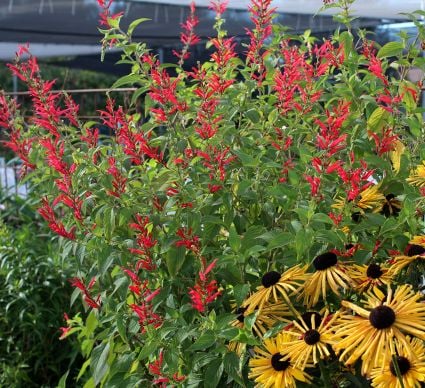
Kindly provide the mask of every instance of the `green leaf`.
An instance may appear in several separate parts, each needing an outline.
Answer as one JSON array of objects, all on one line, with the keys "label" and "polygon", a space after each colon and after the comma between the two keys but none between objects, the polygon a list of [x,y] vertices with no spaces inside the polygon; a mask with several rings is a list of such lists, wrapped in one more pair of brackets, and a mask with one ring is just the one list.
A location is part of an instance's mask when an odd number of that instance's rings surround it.
[{"label": "green leaf", "polygon": [[160,344],[159,341],[158,341],[154,339],[154,340],[147,342],[142,348],[139,354],[137,359],[140,360],[142,360],[146,358],[155,352],[155,351]]},{"label": "green leaf", "polygon": [[111,89],[113,89],[121,87],[125,85],[130,85],[132,86],[140,81],[141,81],[141,77],[139,75],[135,74],[129,74],[118,79],[111,87]]},{"label": "green leaf", "polygon": [[374,132],[378,131],[384,127],[384,126],[387,122],[389,117],[390,117],[390,113],[382,107],[377,107],[374,111],[370,116],[367,121],[367,125],[368,129],[374,131]]},{"label": "green leaf", "polygon": [[109,366],[107,360],[109,355],[110,345],[108,341],[107,343],[101,344],[94,348],[91,357],[92,360],[91,367],[93,371],[93,377],[96,385],[100,383],[100,382],[109,370]]},{"label": "green leaf", "polygon": [[243,387],[245,387],[245,383],[244,383],[240,367],[241,362],[240,358],[234,353],[233,352],[225,354],[223,365],[224,363],[225,370],[233,379],[236,383]]},{"label": "green leaf", "polygon": [[235,228],[234,224],[232,224],[229,231],[229,244],[232,249],[235,253],[239,252],[239,251],[241,244],[241,239]]},{"label": "green leaf", "polygon": [[127,31],[128,35],[130,35],[131,36],[135,28],[140,24],[146,21],[150,21],[152,19],[146,18],[139,18],[130,23],[130,24]]},{"label": "green leaf", "polygon": [[204,350],[216,343],[216,339],[214,334],[212,331],[208,331],[204,333],[196,340],[196,342],[189,347],[188,350],[192,351],[197,350]]},{"label": "green leaf", "polygon": [[66,388],[66,381],[69,373],[69,369],[61,378],[58,383],[57,388]]},{"label": "green leaf", "polygon": [[216,388],[218,385],[220,381],[224,368],[224,367],[223,363],[221,359],[217,359],[217,360],[212,361],[207,368],[204,375],[205,380],[204,381],[204,387],[207,388]]},{"label": "green leaf", "polygon": [[170,276],[174,278],[178,273],[182,266],[185,260],[185,249],[184,247],[180,247],[172,246],[167,253],[166,259],[166,263],[168,271],[170,275]]},{"label": "green leaf", "polygon": [[378,51],[377,56],[378,58],[382,58],[394,56],[401,54],[404,48],[404,44],[401,42],[390,42],[381,47],[382,48]]}]

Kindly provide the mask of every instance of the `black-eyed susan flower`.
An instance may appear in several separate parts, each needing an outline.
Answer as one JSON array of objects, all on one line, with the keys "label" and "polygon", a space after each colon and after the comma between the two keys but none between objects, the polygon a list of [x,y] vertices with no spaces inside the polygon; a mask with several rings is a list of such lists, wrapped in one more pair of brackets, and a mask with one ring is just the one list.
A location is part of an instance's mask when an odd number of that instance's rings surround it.
[{"label": "black-eyed susan flower", "polygon": [[287,353],[289,357],[300,369],[304,370],[308,364],[316,365],[320,359],[328,358],[331,355],[330,348],[334,343],[333,329],[332,326],[335,321],[337,314],[330,315],[327,310],[322,318],[319,314],[318,318],[316,314],[304,314],[305,319],[301,318],[297,321],[293,321],[293,328],[285,329],[285,332],[292,336],[292,339],[289,339],[290,342],[284,344]]},{"label": "black-eyed susan flower", "polygon": [[355,285],[354,288],[361,292],[365,291],[375,286],[390,285],[392,280],[393,275],[392,274],[387,266],[375,263],[372,263],[368,265],[359,265],[355,264],[350,268],[349,273],[350,278],[354,281]]},{"label": "black-eyed susan flower", "polygon": [[[376,388],[402,388],[403,386],[406,388],[420,388],[425,380],[425,347],[422,341],[417,338],[406,338],[412,352],[406,352],[404,348],[395,341],[395,348],[396,352],[395,359],[393,358],[382,367],[376,368],[371,371],[371,376],[372,380],[371,385]],[[394,364],[396,362],[402,382],[402,385],[397,374],[397,370]]]},{"label": "black-eyed susan flower", "polygon": [[397,197],[393,194],[386,194],[385,199],[379,207],[375,209],[374,213],[379,213],[384,215],[385,217],[396,216],[398,215],[402,207],[402,205],[401,201],[397,199]]},{"label": "black-eyed susan flower", "polygon": [[391,266],[391,273],[398,274],[404,268],[412,263],[417,260],[425,260],[425,247],[421,245],[413,244],[409,244],[406,249],[404,255],[400,255],[392,257],[388,262]]},{"label": "black-eyed susan flower", "polygon": [[379,191],[379,185],[372,185],[367,188],[360,193],[358,197],[355,201],[355,205],[359,208],[363,210],[368,210],[376,208],[381,206],[385,199],[384,195]]},{"label": "black-eyed susan flower", "polygon": [[311,377],[301,369],[295,366],[286,353],[284,344],[288,342],[289,335],[286,333],[280,333],[275,337],[264,340],[263,348],[258,347],[254,347],[255,356],[249,362],[250,372],[249,377],[257,383],[256,387],[269,388],[296,388],[296,381],[308,383],[311,381]]},{"label": "black-eyed susan flower", "polygon": [[340,293],[340,289],[347,289],[351,286],[352,281],[347,272],[348,268],[347,264],[339,261],[337,255],[333,252],[326,252],[316,257],[312,262],[315,271],[306,281],[303,292],[304,296],[304,303],[309,307],[314,306],[319,301],[320,297],[326,298],[328,287],[338,296]]},{"label": "black-eyed susan flower", "polygon": [[[274,304],[265,304],[262,308],[261,313],[257,314],[256,319],[253,325],[252,330],[255,335],[261,338],[264,334],[278,322],[291,322],[288,317],[292,316],[286,303],[276,303]],[[247,307],[240,307],[233,312],[236,314],[236,319],[231,322],[231,326],[238,328],[243,328],[246,316],[247,316]],[[235,341],[231,341],[228,346],[229,350],[233,351],[239,355],[244,351],[246,344]]]},{"label": "black-eyed susan flower", "polygon": [[369,376],[372,369],[388,363],[395,351],[393,342],[395,338],[407,354],[411,355],[410,347],[405,335],[409,334],[425,340],[425,304],[419,301],[422,297],[420,293],[415,293],[409,285],[397,286],[395,293],[389,286],[386,295],[376,287],[366,293],[366,297],[362,302],[363,307],[347,301],[342,301],[342,306],[353,311],[355,315],[348,311],[340,314],[334,326],[334,338],[336,342],[333,346],[341,361],[350,367],[360,358],[362,362],[362,375]]},{"label": "black-eyed susan flower", "polygon": [[425,159],[420,166],[419,164],[415,169],[411,170],[409,177],[405,180],[409,183],[414,186],[422,187],[425,186]]},{"label": "black-eyed susan flower", "polygon": [[265,303],[272,302],[279,303],[279,295],[283,298],[286,303],[291,304],[290,300],[288,295],[297,293],[301,286],[307,278],[306,271],[306,266],[302,267],[297,265],[289,269],[282,274],[276,271],[271,271],[264,274],[261,281],[262,285],[258,287],[256,291],[241,305],[247,308],[246,313],[247,315],[258,309],[260,313]]},{"label": "black-eyed susan flower", "polygon": [[[266,331],[272,327],[278,322],[288,322],[290,321],[289,317],[293,315],[292,314],[289,309],[286,303],[281,302],[277,303],[267,303],[263,306],[262,310],[258,313],[253,327],[253,331],[257,336],[262,337]],[[230,323],[234,327],[242,328],[244,326],[244,322],[247,315],[249,315],[247,312],[247,307],[241,307],[235,310],[236,319]]]}]

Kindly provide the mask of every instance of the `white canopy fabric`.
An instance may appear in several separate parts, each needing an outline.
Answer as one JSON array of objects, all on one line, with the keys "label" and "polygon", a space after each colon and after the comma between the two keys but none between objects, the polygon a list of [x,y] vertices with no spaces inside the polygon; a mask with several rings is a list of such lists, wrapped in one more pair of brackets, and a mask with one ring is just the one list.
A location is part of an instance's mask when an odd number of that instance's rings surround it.
[{"label": "white canopy fabric", "polygon": [[[406,19],[401,13],[409,13],[418,10],[425,10],[425,0],[356,0],[352,8],[355,16],[362,17],[378,18],[401,19]],[[316,14],[323,5],[322,0],[274,0],[273,5],[280,12],[286,13],[309,14]],[[191,0],[143,0],[143,2],[148,2],[160,4],[183,5],[191,4]],[[250,0],[229,0],[227,7],[237,9],[247,9]],[[210,2],[209,0],[195,0],[196,6],[208,6]],[[336,12],[330,9],[321,13],[328,15]]]}]

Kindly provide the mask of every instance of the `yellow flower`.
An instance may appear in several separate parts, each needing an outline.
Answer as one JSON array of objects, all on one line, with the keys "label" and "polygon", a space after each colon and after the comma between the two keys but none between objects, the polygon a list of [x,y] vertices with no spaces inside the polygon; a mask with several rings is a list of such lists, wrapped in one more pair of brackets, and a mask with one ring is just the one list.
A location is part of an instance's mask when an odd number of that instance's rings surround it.
[{"label": "yellow flower", "polygon": [[289,338],[287,333],[281,333],[274,338],[265,339],[263,344],[264,348],[254,347],[255,356],[249,362],[250,371],[249,378],[254,379],[257,384],[256,387],[269,388],[269,387],[280,388],[296,388],[296,380],[306,383],[311,383],[311,377],[306,373],[294,365],[292,361],[285,352],[285,344]]},{"label": "yellow flower", "polygon": [[391,152],[390,150],[389,154],[392,165],[393,170],[397,173],[399,172],[401,163],[401,156],[404,152],[405,148],[404,144],[400,141],[396,140],[394,144],[394,148]]},{"label": "yellow flower", "polygon": [[304,297],[304,303],[309,307],[314,306],[319,300],[320,296],[326,298],[328,288],[330,287],[333,292],[338,295],[341,288],[344,289],[348,289],[353,282],[347,273],[348,266],[344,263],[339,261],[337,255],[332,252],[326,252],[316,257],[313,261],[313,267],[315,268],[315,272],[306,280],[303,293]]},{"label": "yellow flower", "polygon": [[[411,349],[411,352],[406,352],[404,348],[395,341],[396,359],[397,366],[402,379],[403,385],[406,388],[418,388],[422,386],[421,383],[425,381],[425,348],[423,342],[416,338],[410,339],[408,336],[406,339]],[[376,368],[371,371],[372,387],[379,388],[403,388],[397,375],[396,369],[394,365],[394,361],[391,360],[384,365],[384,369],[380,368]]]},{"label": "yellow flower", "polygon": [[346,312],[340,315],[334,326],[334,333],[336,342],[333,346],[337,354],[341,353],[339,359],[347,365],[353,365],[360,357],[362,361],[361,371],[364,376],[369,376],[373,368],[386,365],[391,360],[391,354],[395,354],[394,344],[393,340],[396,339],[402,348],[411,358],[412,352],[404,334],[410,334],[425,340],[425,304],[419,301],[423,295],[414,292],[409,285],[398,286],[394,293],[389,286],[386,296],[376,287],[367,293],[362,307],[347,301],[342,301],[343,306],[354,311],[356,315]]},{"label": "yellow flower", "polygon": [[285,345],[285,349],[289,357],[294,363],[294,365],[304,370],[307,365],[311,364],[316,365],[319,360],[330,356],[330,346],[335,343],[333,336],[332,325],[338,314],[329,315],[327,310],[322,318],[321,316],[319,323],[316,315],[310,314],[310,321],[307,320],[308,316],[293,322],[295,330],[285,329],[285,332],[295,338],[290,339]]},{"label": "yellow flower", "polygon": [[[421,245],[415,244],[410,244],[407,249],[406,255],[402,255],[396,256],[390,259],[389,262],[392,265],[390,270],[393,275],[398,274],[404,268],[412,263],[417,260],[425,260],[425,247]],[[420,236],[416,236],[412,241],[418,241]]]},{"label": "yellow flower", "polygon": [[355,264],[350,268],[349,273],[350,278],[355,282],[355,289],[361,292],[366,291],[371,288],[375,286],[390,285],[392,279],[392,275],[389,268],[383,265],[372,263],[368,265],[359,265]]},{"label": "yellow flower", "polygon": [[307,277],[305,273],[307,266],[301,267],[297,265],[289,269],[282,274],[276,271],[267,272],[262,278],[262,286],[257,287],[257,291],[252,294],[241,306],[247,308],[246,315],[250,314],[257,309],[261,312],[265,303],[270,302],[272,299],[275,303],[279,303],[279,295],[282,296],[285,302],[290,305],[291,303],[288,294],[296,294]]},{"label": "yellow flower", "polygon": [[[252,329],[254,334],[261,338],[265,332],[274,326],[278,322],[290,322],[290,320],[284,317],[292,316],[287,304],[279,302],[281,303],[269,304],[265,304],[260,312],[257,316]],[[230,325],[237,328],[243,328],[245,319],[247,315],[247,307],[241,307],[235,310],[235,314],[237,315],[236,319],[231,322]],[[240,343],[236,341],[231,341],[228,346],[229,350],[233,351],[239,355],[244,351],[246,344]]]},{"label": "yellow flower", "polygon": [[411,170],[410,175],[410,176],[405,180],[412,185],[421,187],[425,186],[425,159],[423,162],[422,160],[422,165],[418,165],[415,169]]},{"label": "yellow flower", "polygon": [[383,194],[379,192],[379,185],[373,185],[363,190],[359,195],[359,199],[355,203],[357,207],[363,210],[371,209],[382,206],[382,203],[386,200]]},{"label": "yellow flower", "polygon": [[410,240],[409,244],[423,246],[421,247],[425,247],[425,236],[423,235],[419,236],[415,236]]}]

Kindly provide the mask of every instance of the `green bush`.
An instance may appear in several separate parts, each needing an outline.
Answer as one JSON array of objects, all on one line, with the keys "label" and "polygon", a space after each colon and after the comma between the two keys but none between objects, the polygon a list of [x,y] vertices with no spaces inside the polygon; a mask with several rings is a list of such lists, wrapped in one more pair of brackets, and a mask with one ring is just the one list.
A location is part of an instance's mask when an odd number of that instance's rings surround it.
[{"label": "green bush", "polygon": [[36,221],[35,214],[28,203],[19,198],[8,198],[0,220],[0,293],[0,375],[0,387],[27,387],[54,386],[76,357],[76,351],[72,350],[71,341],[59,342],[60,331],[59,326],[66,326],[62,314],[68,309],[71,290],[67,280],[69,276],[69,264],[59,256],[56,242],[41,224]]}]

